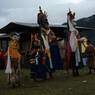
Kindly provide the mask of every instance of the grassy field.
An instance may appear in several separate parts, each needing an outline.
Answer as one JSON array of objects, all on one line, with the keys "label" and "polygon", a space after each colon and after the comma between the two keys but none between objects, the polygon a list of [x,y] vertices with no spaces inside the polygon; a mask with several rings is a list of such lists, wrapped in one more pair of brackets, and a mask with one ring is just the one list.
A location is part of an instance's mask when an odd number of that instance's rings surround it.
[{"label": "grassy field", "polygon": [[78,77],[73,77],[71,73],[70,74],[70,75],[65,74],[64,71],[58,71],[54,73],[54,78],[50,80],[48,80],[41,82],[34,82],[34,81],[30,79],[29,72],[28,70],[22,70],[22,86],[18,88],[13,89],[9,87],[6,81],[6,77],[4,73],[5,72],[1,70],[0,73],[0,95],[95,95],[95,74],[88,75],[87,72],[87,68],[85,68],[80,70],[80,76]]}]

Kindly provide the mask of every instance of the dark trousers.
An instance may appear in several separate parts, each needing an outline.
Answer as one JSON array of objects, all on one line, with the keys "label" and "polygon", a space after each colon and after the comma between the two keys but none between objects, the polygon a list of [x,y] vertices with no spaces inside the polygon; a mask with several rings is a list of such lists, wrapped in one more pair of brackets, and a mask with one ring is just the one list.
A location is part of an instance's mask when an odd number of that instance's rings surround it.
[{"label": "dark trousers", "polygon": [[39,65],[35,64],[31,64],[31,74],[30,72],[31,78],[35,79],[33,80],[39,79],[46,79],[46,69],[44,64],[37,64]]},{"label": "dark trousers", "polygon": [[76,53],[72,52],[72,54],[71,58],[72,56],[71,60],[71,64],[73,76],[79,76],[79,73],[78,68],[80,67],[76,66],[75,54]]},{"label": "dark trousers", "polygon": [[92,72],[92,69],[95,73],[95,68],[89,67],[89,74],[93,73]]}]

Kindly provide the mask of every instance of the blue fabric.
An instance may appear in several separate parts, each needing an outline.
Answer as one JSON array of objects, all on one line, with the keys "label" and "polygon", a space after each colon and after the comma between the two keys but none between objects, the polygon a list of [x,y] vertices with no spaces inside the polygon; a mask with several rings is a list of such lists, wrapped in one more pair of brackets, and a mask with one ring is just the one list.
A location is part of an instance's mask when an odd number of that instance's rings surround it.
[{"label": "blue fabric", "polygon": [[57,70],[63,69],[63,62],[61,58],[58,45],[56,44],[53,45],[52,43],[50,46],[51,56],[54,69]]}]

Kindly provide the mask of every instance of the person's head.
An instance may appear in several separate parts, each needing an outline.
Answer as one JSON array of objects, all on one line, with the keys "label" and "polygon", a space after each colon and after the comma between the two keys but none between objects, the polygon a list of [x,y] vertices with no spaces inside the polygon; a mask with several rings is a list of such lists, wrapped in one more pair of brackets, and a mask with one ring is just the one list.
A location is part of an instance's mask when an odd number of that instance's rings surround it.
[{"label": "person's head", "polygon": [[90,40],[87,40],[87,45],[88,45],[92,42]]},{"label": "person's head", "polygon": [[15,33],[10,34],[10,36],[11,40],[16,41],[18,41],[20,37],[19,34],[18,34],[14,32]]}]

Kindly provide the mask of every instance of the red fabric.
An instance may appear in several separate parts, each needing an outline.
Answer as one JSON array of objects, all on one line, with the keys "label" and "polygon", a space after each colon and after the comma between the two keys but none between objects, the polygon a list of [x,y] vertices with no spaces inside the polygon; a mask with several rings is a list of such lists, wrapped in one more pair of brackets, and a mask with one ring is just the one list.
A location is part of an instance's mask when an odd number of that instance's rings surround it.
[{"label": "red fabric", "polygon": [[6,62],[4,55],[4,53],[2,52],[0,52],[0,60],[2,60],[4,64],[6,63],[5,60]]},{"label": "red fabric", "polygon": [[45,58],[43,56],[41,59],[41,63],[40,61],[41,64],[45,64]]},{"label": "red fabric", "polygon": [[71,56],[71,54],[72,52],[69,41],[70,39],[70,34],[72,33],[68,32],[68,41],[66,43],[65,50],[66,48],[65,57],[65,66],[67,70],[70,66]]},{"label": "red fabric", "polygon": [[1,51],[0,53],[0,58],[1,60],[4,56],[4,55]]}]

